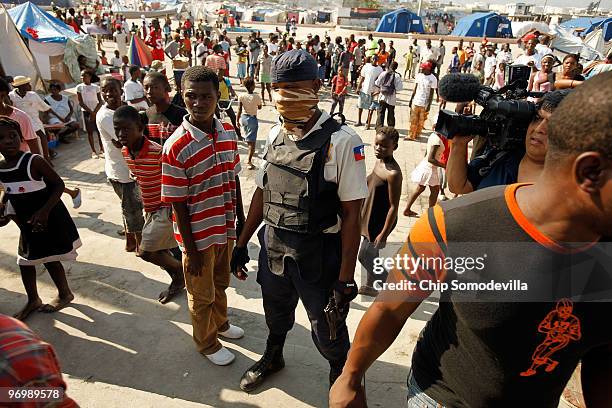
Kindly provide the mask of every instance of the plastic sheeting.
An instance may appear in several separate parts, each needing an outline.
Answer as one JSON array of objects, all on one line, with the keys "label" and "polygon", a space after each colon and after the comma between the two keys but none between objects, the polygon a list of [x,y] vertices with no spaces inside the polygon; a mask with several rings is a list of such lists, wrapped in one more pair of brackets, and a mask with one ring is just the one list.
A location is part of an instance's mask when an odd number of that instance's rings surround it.
[{"label": "plastic sheeting", "polygon": [[32,3],[28,2],[10,9],[8,12],[23,37],[34,41],[45,43],[66,43],[69,38],[77,38],[79,36],[73,29]]},{"label": "plastic sheeting", "polygon": [[553,39],[550,46],[557,51],[567,54],[571,53],[576,54],[580,54],[581,58],[588,60],[602,59],[603,55],[591,46],[583,42],[581,38],[575,36],[569,31],[558,25],[553,25],[550,27],[553,35]]},{"label": "plastic sheeting", "polygon": [[0,5],[0,49],[5,50],[10,50],[10,55],[6,52],[0,53],[0,63],[6,75],[11,76],[23,75],[32,78],[32,85],[34,89],[42,89],[43,86],[35,58],[26,46],[8,13],[4,7]]},{"label": "plastic sheeting", "polygon": [[[96,42],[92,36],[84,36],[83,38],[75,39],[70,39],[66,44],[63,61],[68,68],[70,74],[75,83],[81,82],[80,68],[77,59],[80,54],[86,57],[88,66],[94,68],[98,59],[96,46]],[[102,73],[100,66],[97,72],[98,74]]]},{"label": "plastic sheeting", "polygon": [[516,38],[521,38],[525,34],[533,30],[536,30],[543,34],[549,33],[550,29],[548,25],[542,22],[526,21],[522,22],[516,21],[512,21],[511,25],[513,36]]}]

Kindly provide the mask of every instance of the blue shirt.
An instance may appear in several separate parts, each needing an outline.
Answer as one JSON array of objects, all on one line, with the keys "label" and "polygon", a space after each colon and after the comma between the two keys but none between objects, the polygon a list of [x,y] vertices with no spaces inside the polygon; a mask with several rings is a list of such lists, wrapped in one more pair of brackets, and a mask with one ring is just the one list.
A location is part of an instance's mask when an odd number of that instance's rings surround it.
[{"label": "blue shirt", "polygon": [[506,185],[516,183],[518,178],[519,163],[524,155],[524,150],[501,151],[493,149],[469,162],[468,167],[467,177],[472,186],[474,191],[488,187],[500,185]]}]

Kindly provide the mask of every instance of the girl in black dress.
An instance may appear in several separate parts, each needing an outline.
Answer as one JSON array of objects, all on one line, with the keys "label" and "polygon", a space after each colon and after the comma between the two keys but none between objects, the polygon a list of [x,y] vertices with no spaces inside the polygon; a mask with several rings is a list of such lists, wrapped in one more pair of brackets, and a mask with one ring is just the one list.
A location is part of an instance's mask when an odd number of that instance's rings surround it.
[{"label": "girl in black dress", "polygon": [[[76,260],[76,250],[81,244],[77,230],[66,208],[60,199],[64,186],[63,181],[41,156],[19,150],[22,135],[19,124],[8,117],[0,116],[0,153],[4,157],[0,162],[0,183],[4,189],[0,200],[0,225],[5,225],[10,218],[17,224],[21,232],[20,236],[17,261],[29,301],[24,308],[14,316],[23,321],[32,311],[54,312],[64,307],[75,298],[69,287],[61,261]],[[36,277],[36,267],[40,264],[44,264],[58,290],[58,297],[44,306],[37,292]]]}]

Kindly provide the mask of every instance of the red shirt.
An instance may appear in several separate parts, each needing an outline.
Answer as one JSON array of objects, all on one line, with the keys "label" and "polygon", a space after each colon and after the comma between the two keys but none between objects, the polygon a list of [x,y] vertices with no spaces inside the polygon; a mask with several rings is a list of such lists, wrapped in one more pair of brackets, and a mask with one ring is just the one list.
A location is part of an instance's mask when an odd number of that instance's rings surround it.
[{"label": "red shirt", "polygon": [[[0,354],[3,365],[0,375],[0,387],[10,387],[10,388],[31,386],[42,387],[58,387],[66,390],[67,386],[62,377],[60,366],[52,346],[44,342],[23,323],[13,318],[0,314]],[[63,398],[55,403],[31,402],[23,402],[12,404],[2,404],[3,407],[10,406],[18,406],[22,408],[36,408],[50,405],[60,408],[75,408],[79,406],[73,400],[64,394]]]},{"label": "red shirt", "polygon": [[165,57],[164,48],[164,41],[161,35],[155,30],[151,30],[149,35],[146,41],[146,44],[152,47],[152,59],[155,60],[164,61]]},{"label": "red shirt", "polygon": [[333,90],[333,94],[346,95],[348,91],[347,89],[348,81],[346,76],[340,77],[339,75],[335,75],[332,80]]},{"label": "red shirt", "polygon": [[162,146],[144,137],[144,142],[136,157],[132,157],[127,147],[122,147],[122,153],[129,168],[141,190],[144,207],[145,212],[153,212],[170,205],[161,202],[161,192],[162,164],[161,160],[162,152]]}]

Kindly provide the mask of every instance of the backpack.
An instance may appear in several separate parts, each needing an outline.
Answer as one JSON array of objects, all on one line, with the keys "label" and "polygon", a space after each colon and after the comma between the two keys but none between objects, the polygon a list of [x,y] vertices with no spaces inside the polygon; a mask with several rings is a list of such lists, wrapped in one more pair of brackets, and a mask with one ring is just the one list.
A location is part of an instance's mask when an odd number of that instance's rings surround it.
[{"label": "backpack", "polygon": [[381,81],[381,87],[380,87],[382,95],[389,96],[394,94],[396,89],[395,86],[395,77],[396,73],[392,71],[386,71]]}]

